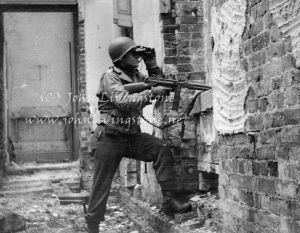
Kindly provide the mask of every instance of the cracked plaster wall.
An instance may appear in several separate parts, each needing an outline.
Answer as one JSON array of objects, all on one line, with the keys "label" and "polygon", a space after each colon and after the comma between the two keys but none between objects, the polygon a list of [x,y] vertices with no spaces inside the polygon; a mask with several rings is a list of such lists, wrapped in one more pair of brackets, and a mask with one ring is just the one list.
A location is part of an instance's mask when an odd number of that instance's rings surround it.
[{"label": "cracked plaster wall", "polygon": [[270,9],[270,13],[272,14],[274,22],[276,23],[281,32],[285,38],[291,38],[293,55],[296,59],[296,67],[300,69],[300,1],[298,0],[269,0]]},{"label": "cracked plaster wall", "polygon": [[214,43],[212,58],[212,68],[211,73],[214,96],[214,123],[217,130],[221,133],[231,133],[243,131],[245,121],[244,102],[247,91],[247,84],[245,78],[245,71],[241,68],[239,52],[239,46],[242,39],[242,35],[245,27],[246,19],[246,0],[229,0],[224,3],[212,6],[211,17],[211,30]]}]

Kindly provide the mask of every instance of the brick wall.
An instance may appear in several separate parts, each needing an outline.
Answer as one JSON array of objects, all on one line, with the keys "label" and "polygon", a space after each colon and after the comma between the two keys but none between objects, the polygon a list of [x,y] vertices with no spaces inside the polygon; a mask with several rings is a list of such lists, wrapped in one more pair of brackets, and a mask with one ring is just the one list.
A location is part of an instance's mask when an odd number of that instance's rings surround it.
[{"label": "brick wall", "polygon": [[[3,173],[5,168],[6,160],[5,146],[4,142],[8,141],[5,138],[5,112],[5,95],[4,97],[5,89],[5,82],[4,80],[5,78],[3,74],[3,65],[0,69],[0,116],[0,188],[2,184]],[[0,44],[3,45],[4,43],[4,36],[1,36],[0,39]],[[5,46],[0,46],[0,53],[3,57],[3,47]],[[0,30],[3,31],[3,27],[1,22],[1,28]],[[3,63],[3,58],[0,59]]]},{"label": "brick wall", "polygon": [[[201,83],[207,83],[205,72],[203,29],[204,22],[203,19],[203,1],[175,0],[171,2],[171,13],[167,13],[161,14],[163,24],[164,54],[164,70],[166,75],[171,74],[175,75],[177,80],[195,80]],[[163,136],[169,143],[172,149],[175,161],[175,169],[178,180],[184,186],[197,191],[199,187],[199,173],[197,165],[199,146],[203,140],[199,136],[199,128],[200,120],[199,116],[194,116],[185,121],[185,130],[182,138],[180,138],[182,127],[181,123],[163,131]],[[168,120],[175,119],[183,112],[191,101],[191,98],[195,92],[190,90],[183,89],[181,95],[179,113],[171,111],[171,103],[165,103],[163,110],[160,107],[156,113],[157,118]],[[164,112],[163,116],[160,112]]]},{"label": "brick wall", "polygon": [[[86,101],[80,101],[78,108],[78,113],[82,123],[75,126],[76,130],[75,129],[76,134],[75,137],[78,137],[79,141],[78,150],[82,169],[81,173],[82,179],[82,185],[84,189],[90,190],[92,186],[92,180],[93,166],[94,158],[90,156],[90,143],[92,127],[92,117],[90,113],[90,104]],[[85,35],[86,37],[85,28],[85,2],[81,0],[78,0],[78,10],[79,14],[78,21],[77,42],[78,46],[77,49],[77,53],[78,61],[77,59],[78,84],[77,89],[78,95],[82,97],[82,100],[87,100],[86,74],[86,59],[85,42],[86,44]]]},{"label": "brick wall", "polygon": [[[85,163],[82,165],[88,165],[88,161],[87,160],[89,157],[89,140],[91,128],[90,129],[92,120],[90,119],[89,104],[83,101],[79,103],[79,108],[78,110],[82,119],[83,124],[79,125],[79,129],[80,133],[79,137],[80,141],[80,153],[82,160]],[[85,35],[84,20],[80,20],[82,21],[79,21],[78,30],[78,52],[77,50],[78,56],[78,79],[79,77],[78,83],[78,87],[79,95],[85,98],[82,99],[87,100],[86,96],[87,92],[86,87],[85,54]]]},{"label": "brick wall", "polygon": [[0,75],[0,110],[1,114],[0,121],[0,186],[1,188],[3,174],[4,168],[6,161],[6,157],[4,144],[5,140],[6,142],[4,132],[5,128],[4,119],[5,110],[4,101],[4,86],[3,75]]},{"label": "brick wall", "polygon": [[[246,80],[249,86],[245,102],[245,109],[247,116],[245,127],[245,133],[224,135],[220,136],[220,146],[218,152],[220,160],[220,169],[219,190],[221,199],[220,206],[223,212],[223,232],[271,232],[292,233],[300,232],[299,217],[300,208],[299,203],[299,166],[298,162],[300,154],[300,71],[296,67],[297,60],[294,55],[291,37],[283,35],[281,30],[273,19],[270,5],[274,1],[262,0],[247,1],[246,20],[246,25],[240,45],[240,58],[241,64],[246,73]],[[278,1],[276,8],[286,9],[287,1]],[[291,6],[290,12],[297,10]],[[300,29],[294,23],[294,29]]]}]

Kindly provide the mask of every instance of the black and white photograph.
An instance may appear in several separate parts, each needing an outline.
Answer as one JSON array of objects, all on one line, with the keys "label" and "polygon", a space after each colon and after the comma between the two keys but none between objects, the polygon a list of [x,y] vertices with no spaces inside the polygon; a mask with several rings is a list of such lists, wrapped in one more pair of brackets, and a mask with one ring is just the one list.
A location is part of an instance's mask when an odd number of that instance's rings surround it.
[{"label": "black and white photograph", "polygon": [[0,233],[274,233],[300,233],[300,0],[0,0]]}]

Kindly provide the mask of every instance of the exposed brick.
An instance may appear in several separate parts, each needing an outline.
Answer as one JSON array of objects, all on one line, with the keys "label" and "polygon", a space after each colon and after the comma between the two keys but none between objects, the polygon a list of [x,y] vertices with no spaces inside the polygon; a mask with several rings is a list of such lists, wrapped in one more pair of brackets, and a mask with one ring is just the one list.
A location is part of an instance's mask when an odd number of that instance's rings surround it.
[{"label": "exposed brick", "polygon": [[171,33],[164,33],[163,35],[163,39],[166,41],[172,41],[176,40],[176,38],[175,34]]},{"label": "exposed brick", "polygon": [[176,30],[179,30],[179,25],[164,25],[162,31],[164,33],[170,33],[174,34]]},{"label": "exposed brick", "polygon": [[180,27],[180,32],[190,32],[190,28],[189,25],[183,24],[181,24]]},{"label": "exposed brick", "polygon": [[300,166],[298,164],[294,164],[294,163],[292,164],[288,164],[289,170],[289,176],[292,180],[293,179],[299,180],[300,178]]},{"label": "exposed brick", "polygon": [[274,194],[276,193],[275,180],[272,180],[264,178],[258,178],[258,186],[257,184],[258,191],[270,194]]},{"label": "exposed brick", "polygon": [[278,180],[277,185],[277,194],[284,197],[296,198],[297,194],[298,185],[296,183],[282,180]]},{"label": "exposed brick", "polygon": [[262,115],[258,115],[258,116],[253,115],[251,116],[252,115],[248,116],[247,120],[246,121],[246,130],[249,131],[256,131],[262,129],[263,129],[263,119]]},{"label": "exposed brick", "polygon": [[196,33],[192,33],[192,39],[194,40],[198,40],[202,38],[203,37],[203,33],[201,32],[194,32]]},{"label": "exposed brick", "polygon": [[297,72],[293,74],[292,79],[292,84],[299,84],[300,82],[300,71],[297,71]]},{"label": "exposed brick", "polygon": [[250,29],[249,27],[250,32],[250,36],[253,37],[257,36],[257,35],[263,31],[263,24],[262,20],[263,19],[259,20],[252,24],[250,24]]},{"label": "exposed brick", "polygon": [[168,56],[176,56],[177,54],[177,49],[173,48],[166,48],[165,51],[165,55]]},{"label": "exposed brick", "polygon": [[259,176],[258,175],[260,174],[259,167],[259,163],[257,162],[252,162],[252,171],[253,175]]},{"label": "exposed brick", "polygon": [[164,41],[164,48],[169,48],[176,49],[178,44],[178,42],[176,41]]},{"label": "exposed brick", "polygon": [[282,60],[279,59],[279,60],[272,61],[269,63],[265,65],[263,72],[265,78],[269,78],[278,76],[278,77],[282,75],[283,69]]},{"label": "exposed brick", "polygon": [[275,57],[280,57],[286,54],[285,44],[284,42],[280,42],[278,43],[269,45],[271,46],[269,47],[268,47],[267,51],[267,55],[268,59],[271,59]]},{"label": "exposed brick", "polygon": [[264,28],[267,29],[268,29],[275,25],[275,24],[273,20],[272,14],[269,12],[268,12],[264,15],[263,20]]},{"label": "exposed brick", "polygon": [[204,72],[191,72],[189,76],[189,80],[201,80],[205,81],[206,79],[206,73]]},{"label": "exposed brick", "polygon": [[195,39],[191,41],[191,46],[195,48],[198,48],[203,46],[203,41],[201,40]]},{"label": "exposed brick", "polygon": [[248,59],[244,58],[246,59],[243,59],[240,61],[242,69],[246,71],[247,73],[249,65],[248,64]]},{"label": "exposed brick", "polygon": [[268,163],[269,175],[273,177],[278,177],[278,162],[273,161],[269,161]]},{"label": "exposed brick", "polygon": [[262,65],[266,62],[266,53],[263,49],[263,51],[259,51],[258,53],[253,54],[249,56],[249,67],[251,67],[253,69],[258,67]]},{"label": "exposed brick", "polygon": [[281,127],[285,125],[286,125],[286,117],[284,113],[282,112],[274,112],[272,118],[273,118],[272,127]]},{"label": "exposed brick", "polygon": [[256,97],[255,87],[254,89],[255,85],[256,84],[251,84],[253,85],[250,85],[248,89],[247,98],[251,98],[249,99],[254,98]]},{"label": "exposed brick", "polygon": [[262,81],[258,82],[255,84],[256,92],[256,97],[260,97],[269,95],[271,93],[272,89],[271,90],[272,84],[272,80],[270,79],[263,79]]},{"label": "exposed brick", "polygon": [[231,186],[236,187],[242,187],[243,183],[243,176],[235,174],[231,174],[233,175],[229,175],[230,183]]},{"label": "exposed brick", "polygon": [[244,176],[243,179],[243,189],[250,190],[256,190],[257,188],[257,178],[253,176]]},{"label": "exposed brick", "polygon": [[162,13],[161,15],[160,13],[162,20],[162,21],[164,25],[174,25],[176,23],[176,19],[175,18],[170,15],[172,14],[166,13]]},{"label": "exposed brick", "polygon": [[285,100],[285,104],[288,106],[293,106],[300,103],[300,88],[294,87],[291,87],[287,88],[284,94]]},{"label": "exposed brick", "polygon": [[251,40],[247,40],[244,44],[244,52],[245,56],[247,56],[252,53],[252,41]]},{"label": "exposed brick", "polygon": [[203,20],[199,18],[201,17],[186,16],[184,17],[180,17],[176,18],[177,23],[180,24],[197,24],[197,23],[202,21]]},{"label": "exposed brick", "polygon": [[271,212],[275,214],[279,215],[280,211],[280,200],[276,197],[271,197],[267,194],[265,195],[263,195],[260,197],[261,209]]},{"label": "exposed brick", "polygon": [[277,102],[276,105],[279,110],[280,109],[284,107],[284,102],[285,98],[284,97],[284,93],[282,92],[278,93],[277,92],[276,97]]},{"label": "exposed brick", "polygon": [[295,233],[294,228],[294,224],[295,224],[293,219],[289,218],[281,218],[280,227],[280,232],[285,233]]},{"label": "exposed brick", "polygon": [[269,31],[267,31],[259,35],[252,39],[252,48],[254,52],[258,51],[268,46],[270,42],[270,35]]},{"label": "exposed brick", "polygon": [[262,160],[270,160],[275,159],[275,146],[265,146],[257,148],[256,153],[256,155],[257,159]]},{"label": "exposed brick", "polygon": [[244,166],[245,162],[246,161],[241,160],[239,162],[238,160],[238,165],[239,167],[238,172],[242,174],[246,173],[245,172]]},{"label": "exposed brick", "polygon": [[258,108],[258,99],[251,99],[247,101],[246,104],[246,112],[253,113],[257,112]]},{"label": "exposed brick", "polygon": [[192,50],[191,52],[191,47],[180,47],[182,46],[178,47],[178,55],[181,56],[188,56],[193,54]]},{"label": "exposed brick", "polygon": [[278,143],[276,147],[276,157],[282,159],[287,160],[289,159],[289,155],[290,143]]},{"label": "exposed brick", "polygon": [[281,77],[277,77],[277,78],[272,79],[272,88],[273,90],[277,90],[281,88],[282,84],[282,78]]},{"label": "exposed brick", "polygon": [[178,64],[177,67],[178,71],[181,72],[190,72],[194,71],[193,67],[189,64],[186,64],[182,65]]},{"label": "exposed brick", "polygon": [[268,99],[267,97],[264,97],[259,99],[258,108],[261,112],[265,112],[266,111],[269,104]]},{"label": "exposed brick", "polygon": [[259,231],[258,232],[270,233],[273,232],[278,232],[279,227],[280,223],[280,219],[279,216],[273,214],[265,211],[258,211],[255,215],[255,223],[266,228],[267,229],[262,229]]},{"label": "exposed brick", "polygon": [[273,27],[270,31],[270,35],[272,43],[273,42],[277,42],[281,36],[281,33],[278,27]]},{"label": "exposed brick", "polygon": [[285,119],[287,125],[295,125],[300,124],[300,109],[289,109],[284,111]]},{"label": "exposed brick", "polygon": [[176,41],[176,43],[177,43],[179,48],[185,48],[190,47],[190,41],[186,40],[187,41]]},{"label": "exposed brick", "polygon": [[178,64],[187,64],[191,62],[191,57],[187,56],[180,56],[178,57],[177,58]]},{"label": "exposed brick", "polygon": [[232,164],[231,162],[232,166],[232,170],[234,173],[238,173],[239,171],[239,161],[236,159],[232,159]]},{"label": "exposed brick", "polygon": [[289,69],[294,69],[296,66],[296,61],[294,56],[290,54],[285,55],[282,59],[282,67],[283,71],[285,71]]},{"label": "exposed brick", "polygon": [[253,204],[255,203],[254,198],[254,193],[250,191],[248,191],[240,190],[240,200],[246,204],[252,207],[256,206]]},{"label": "exposed brick", "polygon": [[190,74],[191,73],[183,72],[178,72],[177,75],[177,80],[181,81],[185,81],[189,79],[188,78]]},{"label": "exposed brick", "polygon": [[164,63],[167,64],[176,64],[177,62],[177,57],[165,57],[164,59]]},{"label": "exposed brick", "polygon": [[179,40],[189,40],[191,36],[191,33],[182,32],[178,32],[177,34],[176,32],[176,39]]},{"label": "exposed brick", "polygon": [[261,68],[256,68],[258,69],[254,69],[249,72],[247,72],[246,76],[247,82],[257,82],[262,80],[263,76],[263,69]]},{"label": "exposed brick", "polygon": [[285,38],[284,43],[285,41],[285,47],[287,52],[292,52],[293,50],[292,42],[291,37],[287,37],[289,38]]}]

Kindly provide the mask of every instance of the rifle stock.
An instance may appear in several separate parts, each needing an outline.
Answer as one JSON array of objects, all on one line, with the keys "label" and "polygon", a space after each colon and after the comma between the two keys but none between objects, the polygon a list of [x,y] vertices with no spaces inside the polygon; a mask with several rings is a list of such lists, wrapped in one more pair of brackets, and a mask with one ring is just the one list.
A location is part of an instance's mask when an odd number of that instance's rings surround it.
[{"label": "rifle stock", "polygon": [[151,85],[148,84],[144,82],[136,82],[138,83],[125,84],[124,87],[129,93],[129,94],[138,93],[151,88]]}]

